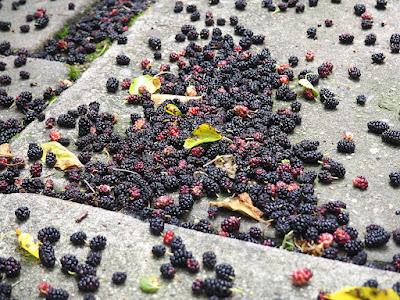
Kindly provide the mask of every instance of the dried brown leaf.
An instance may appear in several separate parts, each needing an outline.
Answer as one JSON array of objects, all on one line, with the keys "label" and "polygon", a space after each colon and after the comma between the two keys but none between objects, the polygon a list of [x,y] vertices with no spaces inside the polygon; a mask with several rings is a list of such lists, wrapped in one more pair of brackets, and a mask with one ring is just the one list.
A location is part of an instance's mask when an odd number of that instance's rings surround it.
[{"label": "dried brown leaf", "polygon": [[324,250],[324,246],[322,243],[318,244],[311,243],[305,240],[299,240],[295,242],[296,247],[300,249],[302,253],[310,254],[314,256],[320,256],[322,255]]},{"label": "dried brown leaf", "polygon": [[227,198],[221,201],[212,201],[208,204],[215,206],[235,211],[252,218],[258,221],[263,223],[270,224],[270,221],[266,221],[262,219],[263,212],[254,206],[250,197],[248,193],[242,193],[234,197]]},{"label": "dried brown leaf", "polygon": [[6,157],[10,158],[14,155],[12,155],[10,145],[7,143],[5,143],[0,145],[0,157]]},{"label": "dried brown leaf", "polygon": [[214,162],[215,166],[222,169],[226,171],[229,178],[234,179],[236,175],[237,169],[237,167],[234,156],[232,155],[220,155],[222,156],[217,156],[214,160]]}]

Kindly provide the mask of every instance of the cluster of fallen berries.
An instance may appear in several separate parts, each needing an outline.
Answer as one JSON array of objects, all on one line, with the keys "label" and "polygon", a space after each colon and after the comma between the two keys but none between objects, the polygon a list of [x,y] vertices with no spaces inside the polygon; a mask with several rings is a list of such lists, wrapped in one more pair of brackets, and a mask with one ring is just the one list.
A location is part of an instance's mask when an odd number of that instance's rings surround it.
[{"label": "cluster of fallen berries", "polygon": [[[196,295],[205,295],[209,297],[213,297],[223,298],[231,296],[233,287],[233,281],[235,278],[235,272],[233,267],[229,264],[223,263],[217,265],[217,258],[215,253],[211,251],[208,251],[203,254],[202,258],[203,268],[207,270],[215,270],[216,278],[196,279],[192,285],[192,292]],[[200,262],[193,256],[192,252],[187,250],[185,245],[181,237],[175,235],[173,231],[166,231],[163,237],[164,244],[170,247],[172,254],[170,257],[170,263],[165,263],[161,265],[160,270],[162,278],[169,280],[173,279],[178,268],[186,268],[190,273],[197,274],[200,270]],[[163,245],[155,245],[152,249],[152,253],[155,257],[159,258],[164,256],[166,252],[166,247]]]},{"label": "cluster of fallen berries", "polygon": [[[49,23],[50,19],[45,8],[37,8],[35,12],[26,16],[26,22],[28,23],[34,21],[34,25],[35,29],[40,30],[46,28]],[[13,30],[12,26],[12,22],[6,21],[0,21],[0,31],[7,32]],[[21,0],[17,1],[12,1],[12,9],[17,10],[21,6],[26,4],[26,0]],[[28,33],[30,30],[30,24],[24,24],[19,27],[21,33]],[[7,55],[11,54],[11,51],[4,54]],[[1,2],[0,4],[0,10],[1,8]]]},{"label": "cluster of fallen berries", "polygon": [[11,256],[7,258],[3,257],[0,257],[0,299],[8,300],[12,300],[16,299],[12,297],[12,288],[13,288],[12,284],[7,282],[3,281],[3,276],[4,276],[9,279],[11,279],[19,276],[21,271],[21,264],[18,260]]},{"label": "cluster of fallen berries", "polygon": [[145,0],[140,0],[112,1],[102,0],[97,3],[79,20],[70,26],[67,35],[63,37],[48,40],[42,49],[32,55],[35,57],[64,62],[71,64],[82,64],[86,62],[86,56],[97,51],[96,44],[103,42],[116,41],[120,44],[127,44],[127,37],[123,34],[127,31],[131,20],[141,12],[146,9],[149,3]]},{"label": "cluster of fallen berries", "polygon": [[[74,232],[70,237],[70,242],[76,246],[83,246],[88,245],[90,249],[87,255],[85,262],[79,262],[78,258],[72,254],[67,254],[61,257],[60,262],[62,272],[69,276],[75,277],[77,281],[77,285],[80,291],[86,293],[92,293],[97,291],[100,285],[100,282],[98,277],[96,268],[100,265],[102,258],[102,250],[104,250],[107,244],[107,238],[99,234],[88,241],[86,233],[82,231]],[[55,243],[59,241],[61,235],[58,229],[50,226],[38,230],[37,238],[40,242],[39,249],[39,258],[42,266],[49,269],[53,269],[55,267],[57,260],[54,247]],[[46,297],[46,300],[67,300],[69,297],[69,293],[61,288],[54,288],[48,282],[43,282],[39,284],[39,292]],[[19,275],[21,268],[20,263],[12,257],[6,259],[0,258],[0,271],[4,271],[7,277],[15,277]],[[25,206],[21,206],[14,211],[18,222],[24,222],[28,220],[30,216],[30,212],[29,208]],[[126,272],[115,272],[112,276],[111,281],[116,285],[121,285],[126,281],[127,277]],[[94,299],[94,294],[86,294],[84,299]]]},{"label": "cluster of fallen berries", "polygon": [[[302,252],[360,264],[367,264],[367,255],[355,229],[349,226],[349,215],[343,202],[334,200],[320,206],[314,191],[315,179],[328,183],[345,175],[345,166],[318,151],[318,141],[305,140],[293,145],[289,136],[301,122],[301,105],[288,83],[296,78],[291,67],[280,68],[266,47],[258,52],[245,50],[249,44],[236,45],[232,35],[222,33],[221,28],[213,28],[208,44],[202,46],[191,40],[182,51],[170,53],[170,61],[178,66],[178,72],[172,74],[170,64],[163,64],[155,69],[147,58],[141,64],[145,75],[157,75],[161,82],[160,95],[199,96],[184,102],[172,98],[157,106],[151,99],[152,95],[142,88],[139,95],[127,95],[128,103],[143,106],[143,116],[135,113],[130,116],[131,122],[125,133],[116,133],[113,128],[118,119],[112,114],[100,111],[100,104],[96,102],[66,111],[56,118],[47,118],[46,123],[51,139],[60,138],[49,132],[58,128],[76,129],[78,156],[84,167],[71,168],[64,173],[67,184],[60,188],[50,179],[42,178],[45,169],[40,160],[44,150],[37,144],[30,144],[27,157],[34,165],[30,175],[20,179],[21,169],[14,164],[7,167],[6,171],[0,174],[0,192],[33,192],[75,201],[115,211],[123,210],[149,222],[151,233],[161,234],[166,223],[208,233],[214,233],[269,246],[280,246],[285,237],[292,236],[294,241],[306,241],[314,246]],[[260,210],[266,220],[271,220],[277,236],[274,240],[260,235],[258,228],[248,232],[240,232],[238,218],[227,218],[220,230],[216,230],[211,218],[192,221],[188,216],[194,205],[204,197],[214,198],[219,194],[230,196],[247,192],[254,206]],[[210,124],[225,137],[221,140],[186,149],[183,143],[200,124]],[[211,162],[219,155],[231,156],[238,168],[233,176]],[[336,230],[346,231],[351,238],[344,243],[336,243],[332,237]],[[333,107],[336,103],[335,96],[325,91],[323,98],[324,106]],[[234,32],[241,37],[252,36],[252,32],[236,23]],[[107,80],[107,90],[116,93],[120,84],[115,77]],[[107,151],[110,159],[106,162],[94,161],[92,154]],[[334,67],[328,63],[324,63],[318,72],[327,77]],[[275,99],[290,102],[287,108],[273,109]],[[315,165],[322,161],[322,170],[318,173],[304,169],[308,165]],[[149,42],[150,48],[157,49],[161,47],[159,40],[153,37]],[[303,75],[313,82],[318,81],[321,74],[310,76],[307,70]],[[169,114],[167,108],[172,105],[179,109],[180,115]],[[184,35],[193,30],[193,25],[183,25],[181,31]],[[296,66],[296,58],[290,58],[289,63]],[[54,157],[49,157],[49,165],[54,165]],[[178,193],[177,199],[171,198],[170,193]],[[126,65],[127,59],[120,57],[119,61]],[[210,209],[210,218],[216,213],[214,209]]]},{"label": "cluster of fallen berries", "polygon": [[380,135],[383,142],[394,146],[400,146],[400,130],[392,129],[390,127],[388,123],[383,121],[374,120],[367,123],[368,131],[375,134]]},{"label": "cluster of fallen berries", "polygon": [[[10,96],[4,88],[0,88],[0,108],[7,108],[11,109],[15,107],[17,111],[23,115],[19,118],[0,119],[0,144],[6,143],[10,141],[10,139],[20,132],[29,124],[35,120],[42,121],[46,118],[43,112],[55,95],[58,96],[63,91],[69,87],[69,83],[63,82],[54,88],[50,87],[46,89],[41,97],[34,97],[32,93],[28,91],[24,91],[15,97]],[[0,75],[0,87],[2,85],[1,80],[9,75]],[[17,58],[23,56],[18,56]],[[11,84],[11,77],[10,82]]]}]

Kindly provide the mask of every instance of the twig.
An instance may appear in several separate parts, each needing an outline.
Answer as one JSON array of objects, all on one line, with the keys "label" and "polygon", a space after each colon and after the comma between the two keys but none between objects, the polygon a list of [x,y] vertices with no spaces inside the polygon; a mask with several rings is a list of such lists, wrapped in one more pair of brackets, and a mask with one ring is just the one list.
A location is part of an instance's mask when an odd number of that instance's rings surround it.
[{"label": "twig", "polygon": [[116,168],[112,168],[112,170],[124,172],[128,173],[135,174],[136,172],[124,169]]},{"label": "twig", "polygon": [[89,215],[88,211],[84,211],[79,217],[75,219],[75,222],[78,223],[82,222],[87,216],[88,218],[88,213]]},{"label": "twig", "polygon": [[96,193],[96,192],[86,179],[83,180],[85,183],[95,195]]},{"label": "twig", "polygon": [[20,280],[12,284],[12,286],[13,288],[18,285],[18,284],[22,282],[22,280]]}]

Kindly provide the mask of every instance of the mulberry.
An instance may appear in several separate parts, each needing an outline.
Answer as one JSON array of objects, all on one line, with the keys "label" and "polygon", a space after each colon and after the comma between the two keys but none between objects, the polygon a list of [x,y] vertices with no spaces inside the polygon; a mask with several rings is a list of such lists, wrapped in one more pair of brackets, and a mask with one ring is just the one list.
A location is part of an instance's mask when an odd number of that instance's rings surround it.
[{"label": "mulberry", "polygon": [[224,263],[226,264],[220,264],[216,266],[215,270],[217,278],[228,281],[233,281],[235,277],[235,273],[234,269],[231,265]]},{"label": "mulberry", "polygon": [[52,227],[46,227],[38,231],[38,240],[40,240],[42,242],[47,241],[51,243],[55,243],[55,242],[59,241],[60,237],[60,233],[56,228]]},{"label": "mulberry", "polygon": [[30,211],[28,207],[24,206],[21,206],[15,210],[15,215],[18,220],[22,222],[27,220],[28,219],[30,215]]},{"label": "mulberry", "polygon": [[117,285],[121,285],[122,284],[125,282],[127,278],[127,274],[124,272],[115,272],[114,274],[113,272],[112,278],[112,282]]},{"label": "mulberry", "polygon": [[381,121],[370,121],[367,123],[368,129],[369,131],[376,134],[381,134],[390,128],[387,122]]},{"label": "mulberry", "polygon": [[337,151],[341,153],[354,153],[356,147],[354,142],[353,141],[345,140],[340,140],[337,145]]},{"label": "mulberry", "polygon": [[100,285],[99,279],[96,276],[90,275],[83,277],[79,280],[78,285],[79,290],[85,292],[93,292],[97,291]]},{"label": "mulberry", "polygon": [[386,130],[386,131],[382,133],[382,141],[388,144],[390,144],[396,146],[400,146],[400,130]]}]

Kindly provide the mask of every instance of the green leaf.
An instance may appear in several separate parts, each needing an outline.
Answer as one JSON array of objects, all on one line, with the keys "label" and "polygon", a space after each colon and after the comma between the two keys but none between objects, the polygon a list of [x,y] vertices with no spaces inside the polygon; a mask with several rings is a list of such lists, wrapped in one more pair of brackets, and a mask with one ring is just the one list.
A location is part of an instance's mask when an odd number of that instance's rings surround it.
[{"label": "green leaf", "polygon": [[195,129],[194,129],[192,133],[193,137],[187,138],[184,143],[184,148],[186,149],[190,149],[201,144],[205,143],[214,142],[222,139],[223,136],[213,127],[210,125],[206,123],[200,125]]},{"label": "green leaf", "polygon": [[306,79],[300,79],[298,82],[299,85],[307,89],[313,90],[312,91],[314,96],[317,97],[318,97],[319,93],[317,89],[311,84],[311,82]]},{"label": "green leaf", "polygon": [[71,167],[79,167],[79,168],[83,166],[81,162],[79,160],[76,155],[71,152],[66,148],[59,143],[54,141],[50,142],[44,143],[40,145],[43,150],[43,152],[42,161],[45,162],[47,152],[51,151],[55,154],[57,161],[55,165],[55,167],[59,168],[59,169],[63,170],[67,169]]},{"label": "green leaf", "polygon": [[133,79],[129,89],[129,93],[133,95],[139,95],[140,93],[139,91],[140,87],[145,87],[147,91],[151,94],[155,93],[161,87],[161,83],[159,78],[158,77],[154,77],[150,75],[143,75]]},{"label": "green leaf", "polygon": [[158,277],[154,275],[148,275],[150,276],[145,276],[140,279],[139,286],[142,291],[146,293],[156,293],[160,288],[161,286]]},{"label": "green leaf", "polygon": [[277,5],[276,9],[272,12],[272,16],[273,15],[277,13],[280,13],[281,11],[281,10]]},{"label": "green leaf", "polygon": [[293,231],[291,231],[285,235],[280,248],[283,249],[290,251],[294,251],[295,247],[293,237]]},{"label": "green leaf", "polygon": [[171,115],[177,116],[181,116],[182,114],[182,113],[178,107],[176,105],[172,104],[167,104],[165,107],[165,112]]}]

